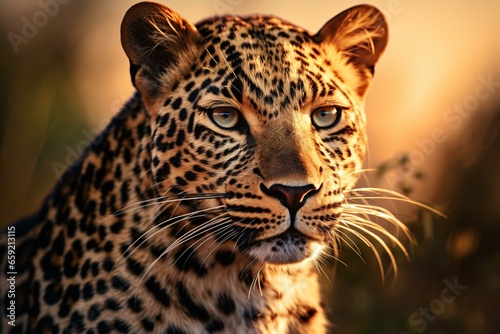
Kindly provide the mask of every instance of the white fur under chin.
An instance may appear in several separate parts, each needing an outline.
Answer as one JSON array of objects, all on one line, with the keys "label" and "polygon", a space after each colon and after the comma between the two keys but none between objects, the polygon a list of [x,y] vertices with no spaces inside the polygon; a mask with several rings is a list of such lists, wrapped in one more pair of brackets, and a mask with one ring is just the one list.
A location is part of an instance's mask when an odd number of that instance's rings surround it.
[{"label": "white fur under chin", "polygon": [[[272,264],[281,264],[286,265],[293,264],[297,264],[301,265],[317,258],[324,249],[324,246],[317,241],[307,240],[305,244],[298,244],[289,238],[285,239],[274,239],[270,241],[263,241],[247,250],[246,254],[260,262],[264,262]],[[277,242],[282,241],[282,245],[277,247]]]}]

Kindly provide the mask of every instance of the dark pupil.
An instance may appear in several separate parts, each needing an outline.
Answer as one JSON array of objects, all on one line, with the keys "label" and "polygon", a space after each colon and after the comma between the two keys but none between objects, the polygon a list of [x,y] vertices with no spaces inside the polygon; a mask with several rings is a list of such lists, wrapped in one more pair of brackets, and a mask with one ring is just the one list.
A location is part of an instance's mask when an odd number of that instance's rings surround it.
[{"label": "dark pupil", "polygon": [[230,117],[230,113],[228,112],[222,112],[221,115],[223,118],[229,118]]}]

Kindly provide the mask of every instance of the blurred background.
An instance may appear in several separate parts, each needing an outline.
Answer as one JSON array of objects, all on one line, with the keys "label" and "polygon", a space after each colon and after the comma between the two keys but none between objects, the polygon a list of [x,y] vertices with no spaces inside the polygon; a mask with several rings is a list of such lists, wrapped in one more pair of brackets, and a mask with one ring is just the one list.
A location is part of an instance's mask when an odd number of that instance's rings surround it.
[{"label": "blurred background", "polygon": [[[368,134],[370,143],[367,166],[377,171],[367,173],[363,184],[396,190],[446,213],[449,218],[443,219],[417,207],[392,202],[387,205],[411,228],[417,242],[413,249],[410,262],[397,252],[399,274],[397,279],[392,278],[389,257],[383,256],[388,278],[383,284],[371,249],[360,246],[363,260],[346,246],[341,252],[341,258],[346,264],[325,265],[324,294],[334,333],[498,333],[500,329],[500,248],[500,85],[500,2],[496,0],[461,1],[399,0],[363,1],[375,5],[385,13],[390,27],[390,42],[376,69],[376,76],[367,101]],[[102,1],[13,0],[0,3],[0,226],[4,226],[36,209],[67,166],[71,164],[132,93],[127,59],[121,48],[119,34],[121,20],[126,10],[137,1]],[[170,1],[161,1],[194,22],[208,16],[223,14],[274,14],[314,32],[338,12],[359,3],[352,1],[254,1],[244,0]]]}]

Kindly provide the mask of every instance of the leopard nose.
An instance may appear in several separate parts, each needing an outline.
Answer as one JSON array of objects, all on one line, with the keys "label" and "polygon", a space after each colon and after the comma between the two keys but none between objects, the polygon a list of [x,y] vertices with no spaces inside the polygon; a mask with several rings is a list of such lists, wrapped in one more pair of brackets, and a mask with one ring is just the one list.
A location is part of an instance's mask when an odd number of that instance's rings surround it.
[{"label": "leopard nose", "polygon": [[309,196],[317,192],[320,189],[311,184],[306,185],[297,187],[293,186],[288,186],[281,184],[275,184],[268,188],[265,185],[261,184],[261,190],[268,195],[275,198],[279,199],[282,204],[288,209],[290,213],[294,215],[304,204],[308,196]]}]

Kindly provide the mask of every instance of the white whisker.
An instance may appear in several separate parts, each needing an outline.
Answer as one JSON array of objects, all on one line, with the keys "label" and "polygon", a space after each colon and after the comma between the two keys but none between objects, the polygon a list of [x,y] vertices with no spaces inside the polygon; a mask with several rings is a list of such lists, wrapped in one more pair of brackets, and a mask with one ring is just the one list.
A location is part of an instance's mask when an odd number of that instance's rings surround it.
[{"label": "white whisker", "polygon": [[[206,216],[205,212],[209,212],[209,211],[223,208],[225,206],[219,206],[210,208],[187,213],[182,215],[170,218],[154,226],[146,231],[131,244],[127,248],[118,259],[116,262],[117,264],[128,252],[127,257],[131,255],[137,249],[146,242],[157,234],[166,229],[174,225],[186,220],[196,218],[201,218]],[[136,247],[130,253],[129,250],[133,247]],[[149,233],[150,235],[146,237]],[[155,231],[153,230],[158,229]]]},{"label": "white whisker", "polygon": [[[385,277],[383,264],[381,259],[380,254],[377,249],[370,240],[365,238],[360,232],[353,230],[350,228],[343,227],[352,233],[365,243],[368,247],[372,249],[372,251],[376,258],[379,268],[381,275],[382,282],[385,282]],[[369,235],[373,236],[373,233],[365,231],[363,231],[365,229],[361,228],[362,231],[368,234]],[[382,241],[382,245],[385,246],[384,249],[388,250],[387,246]],[[390,249],[388,252],[390,253]]]},{"label": "white whisker", "polygon": [[[335,230],[336,234],[334,235],[338,236],[341,241],[342,241],[360,257],[363,262],[365,262],[362,256],[361,251],[355,242],[351,239],[349,235],[338,229]],[[338,222],[342,223],[344,222],[340,221]],[[344,239],[347,238],[348,240]],[[338,235],[341,234],[343,235]]]},{"label": "white whisker", "polygon": [[[435,209],[429,206],[417,201],[413,200],[406,196],[395,191],[381,188],[373,188],[370,187],[366,188],[357,188],[343,191],[347,195],[348,193],[348,200],[357,199],[359,194],[367,193],[369,195],[376,193],[391,195],[393,197],[386,197],[376,198],[379,199],[398,200],[420,207],[429,211],[441,217],[446,218],[446,215]],[[367,196],[366,194],[362,196]]]},{"label": "white whisker", "polygon": [[[370,228],[386,236],[396,245],[401,249],[407,259],[410,260],[409,254],[408,253],[406,249],[403,245],[394,235],[390,233],[382,227],[381,226],[370,221],[367,221],[360,217],[350,215],[349,217],[354,220],[353,221],[349,221],[349,225],[357,228],[360,226],[367,227],[365,228]],[[356,220],[356,223],[352,222]]]},{"label": "white whisker", "polygon": [[[217,233],[217,229],[224,230],[229,229],[231,225],[224,225],[220,226],[220,224],[224,224],[230,222],[230,218],[225,218],[217,221],[213,221],[211,225],[217,225],[206,229],[201,229],[184,240],[179,242],[177,246],[172,244],[172,249],[176,248],[182,244],[191,240],[198,237],[199,235],[214,229],[213,233]],[[200,247],[214,235],[212,234],[208,234],[203,236],[198,239],[196,239],[194,243],[187,248],[182,254],[183,254],[189,250],[193,252],[197,250]],[[217,246],[212,248],[212,250],[205,258],[220,245],[220,242]],[[212,244],[213,246],[214,241],[209,247],[210,249]],[[202,264],[205,262],[203,260]],[[192,247],[196,245],[196,247]]]},{"label": "white whisker", "polygon": [[[231,229],[232,225],[227,225],[222,227],[220,231],[218,231],[221,238],[218,242],[215,238],[209,246],[210,251],[207,253],[202,262],[203,265],[205,262],[216,249],[217,247],[225,243],[226,241],[231,240],[232,237],[237,235],[236,232],[235,232]],[[226,221],[222,221],[223,223],[227,222],[231,220],[230,218],[225,218],[227,219]],[[215,243],[219,243],[216,247],[212,247]]]},{"label": "white whisker", "polygon": [[230,221],[230,218],[220,218],[228,213],[224,213],[211,219],[199,226],[192,228],[189,232],[185,234],[181,237],[176,239],[168,248],[175,248],[179,245],[195,238],[201,234],[211,230],[215,227],[222,222],[226,222]]},{"label": "white whisker", "polygon": [[[150,264],[146,267],[145,274],[147,274],[151,269],[161,258],[174,249],[178,247],[184,243],[193,239],[204,233],[212,230],[215,228],[221,228],[217,225],[221,223],[220,216],[218,216],[208,221],[202,225],[197,226],[190,231],[186,234],[179,238],[178,238],[170,245]],[[196,240],[195,244],[199,242],[202,244],[212,236],[209,234]],[[221,220],[225,222],[230,221],[229,219],[225,220]],[[183,255],[189,248],[182,253]]]},{"label": "white whisker", "polygon": [[248,295],[248,299],[250,299],[250,297],[252,289],[255,289],[256,286],[258,286],[260,296],[263,296],[261,284],[260,279],[260,274],[264,266],[264,264],[262,264],[260,268],[259,268],[254,276],[251,284],[249,288]]}]

